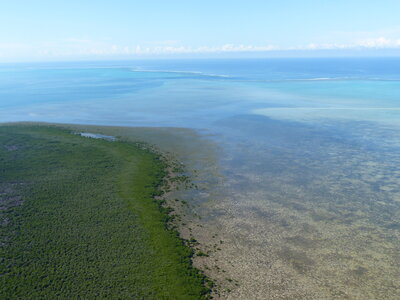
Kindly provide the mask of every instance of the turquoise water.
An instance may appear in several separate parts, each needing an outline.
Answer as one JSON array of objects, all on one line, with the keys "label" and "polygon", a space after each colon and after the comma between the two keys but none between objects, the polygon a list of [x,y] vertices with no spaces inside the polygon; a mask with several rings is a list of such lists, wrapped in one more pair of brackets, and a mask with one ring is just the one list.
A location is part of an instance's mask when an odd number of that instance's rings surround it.
[{"label": "turquoise water", "polygon": [[202,190],[194,197],[205,228],[224,237],[223,251],[212,254],[210,259],[216,258],[230,277],[240,282],[239,287],[232,287],[232,298],[252,299],[252,296],[281,299],[400,299],[400,141],[400,58],[341,59],[307,59],[139,61],[0,65],[0,121],[40,121],[108,125],[189,127],[204,133],[217,144],[220,150],[218,168],[223,179],[213,191]]},{"label": "turquoise water", "polygon": [[400,100],[400,59],[286,59],[264,60],[218,60],[121,62],[0,65],[0,118],[4,121],[16,121],[20,120],[128,125],[208,127],[215,121],[238,114],[261,114],[275,118],[308,121],[324,118],[333,118],[370,121],[397,124],[399,119]]}]

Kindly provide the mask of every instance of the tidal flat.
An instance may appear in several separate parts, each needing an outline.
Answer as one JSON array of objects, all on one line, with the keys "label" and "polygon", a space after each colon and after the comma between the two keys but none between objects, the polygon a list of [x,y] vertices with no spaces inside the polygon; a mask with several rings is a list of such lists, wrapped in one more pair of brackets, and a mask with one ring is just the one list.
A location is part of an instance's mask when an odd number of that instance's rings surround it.
[{"label": "tidal flat", "polygon": [[[216,260],[216,265],[208,265],[220,278],[231,277],[229,299],[245,298],[262,299],[397,299],[400,295],[400,287],[397,279],[400,275],[400,223],[399,164],[398,131],[378,127],[374,124],[352,122],[334,125],[327,123],[318,127],[301,123],[272,120],[257,116],[245,115],[220,122],[217,130],[227,138],[218,140],[224,152],[220,160],[223,177],[222,198],[211,203],[208,221],[221,230],[215,239],[215,243],[222,238],[221,251],[216,251],[210,256]],[[345,133],[347,128],[352,128],[351,135]],[[378,140],[371,132],[382,136]]]},{"label": "tidal flat", "polygon": [[[397,131],[376,127],[364,122],[325,124],[320,127],[294,122],[280,121],[252,115],[243,115],[223,120],[215,125],[212,131],[199,131],[177,128],[144,128],[81,126],[69,125],[76,129],[117,136],[123,139],[142,139],[169,153],[187,165],[186,172],[192,178],[193,186],[169,194],[170,199],[181,198],[187,204],[176,208],[181,216],[176,224],[183,237],[192,241],[197,254],[193,264],[218,283],[213,297],[224,299],[394,299],[399,296],[400,254],[399,190],[400,160],[397,142]],[[351,135],[343,133],[349,127],[353,128]],[[379,141],[373,134],[380,136]]]}]

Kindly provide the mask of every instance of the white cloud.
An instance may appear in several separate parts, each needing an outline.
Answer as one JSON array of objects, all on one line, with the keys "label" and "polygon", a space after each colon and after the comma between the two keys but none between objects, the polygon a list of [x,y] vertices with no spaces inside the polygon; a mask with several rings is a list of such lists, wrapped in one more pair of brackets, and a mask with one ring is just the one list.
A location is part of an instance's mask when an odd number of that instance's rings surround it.
[{"label": "white cloud", "polygon": [[76,38],[61,39],[57,41],[32,44],[14,43],[0,43],[0,56],[2,59],[35,58],[57,58],[90,57],[140,56],[161,55],[188,54],[234,53],[300,50],[308,51],[319,50],[368,49],[388,49],[393,48],[400,49],[400,38],[389,38],[383,37],[366,38],[347,43],[324,43],[326,44],[314,43],[290,47],[282,47],[274,45],[262,45],[226,44],[218,46],[210,46],[192,47],[176,45],[178,41],[166,41],[157,43],[157,45],[146,46],[138,45],[121,45]]},{"label": "white cloud", "polygon": [[292,47],[285,50],[330,50],[353,49],[393,49],[400,48],[400,39],[391,39],[383,37],[379,37],[377,38],[372,38],[360,39],[354,42],[350,43],[341,43],[343,44],[336,43],[328,44],[330,43],[320,44],[309,44],[304,46]]},{"label": "white cloud", "polygon": [[379,37],[377,38],[371,38],[362,40],[358,42],[361,47],[370,48],[399,48],[400,46],[400,39],[390,39],[383,37]]}]

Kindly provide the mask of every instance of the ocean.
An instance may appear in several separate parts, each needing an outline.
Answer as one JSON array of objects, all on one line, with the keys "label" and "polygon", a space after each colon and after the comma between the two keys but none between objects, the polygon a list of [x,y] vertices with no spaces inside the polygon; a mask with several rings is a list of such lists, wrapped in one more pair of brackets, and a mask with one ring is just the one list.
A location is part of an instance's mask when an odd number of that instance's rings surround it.
[{"label": "ocean", "polygon": [[231,298],[284,299],[396,299],[400,296],[400,119],[400,58],[277,58],[273,59],[153,60],[129,61],[10,64],[0,64],[0,122],[27,121],[128,126],[173,127],[192,128],[218,146],[217,166],[220,177],[211,190],[200,193],[195,201],[202,219],[202,226],[223,236],[222,250],[212,255],[230,276],[241,284],[232,288]]}]

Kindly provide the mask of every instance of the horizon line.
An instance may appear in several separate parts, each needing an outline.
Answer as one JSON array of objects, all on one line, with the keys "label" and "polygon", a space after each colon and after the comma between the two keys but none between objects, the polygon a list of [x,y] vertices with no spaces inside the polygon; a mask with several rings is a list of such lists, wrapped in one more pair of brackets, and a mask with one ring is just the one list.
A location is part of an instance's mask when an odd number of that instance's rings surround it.
[{"label": "horizon line", "polygon": [[55,63],[70,62],[121,61],[156,60],[201,60],[205,59],[216,60],[256,59],[316,59],[329,58],[333,59],[338,58],[400,58],[400,49],[396,48],[382,48],[380,49],[352,49],[334,50],[330,49],[318,50],[282,50],[262,52],[251,52],[247,51],[227,53],[207,53],[167,54],[131,55],[108,55],[60,56],[48,58],[39,57],[35,58],[21,58],[9,59],[2,61],[0,58],[0,64],[25,63]]}]

